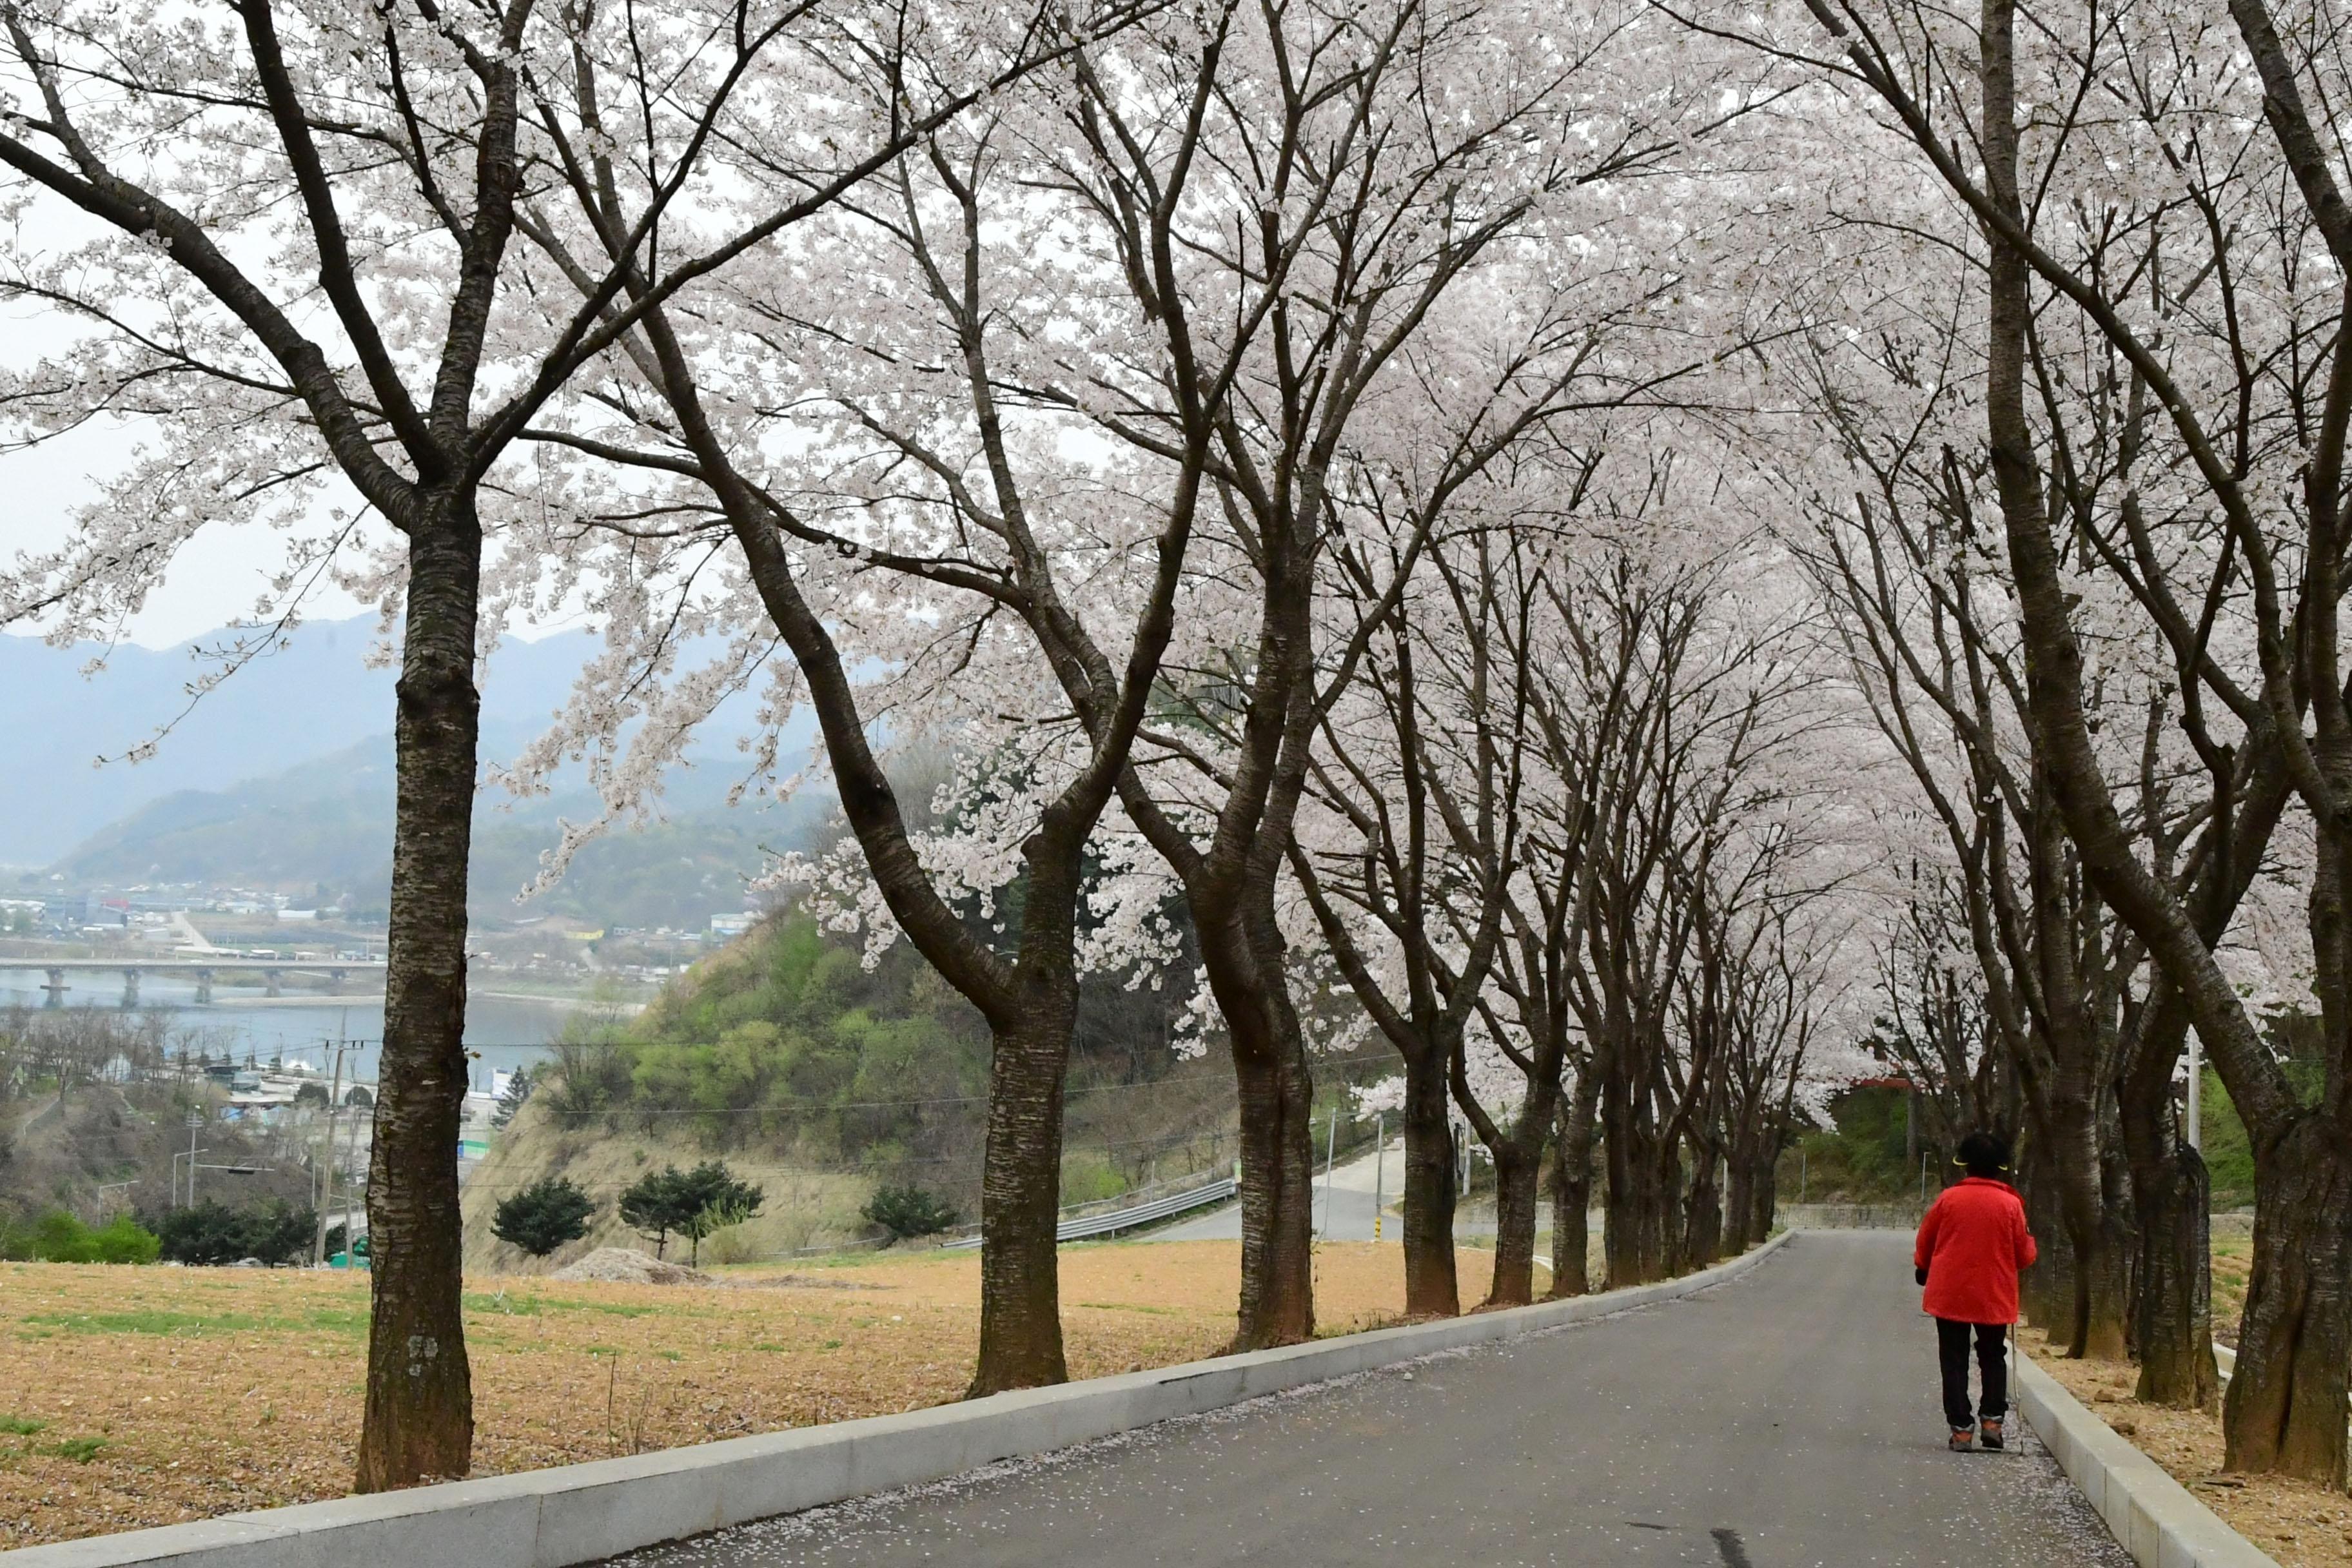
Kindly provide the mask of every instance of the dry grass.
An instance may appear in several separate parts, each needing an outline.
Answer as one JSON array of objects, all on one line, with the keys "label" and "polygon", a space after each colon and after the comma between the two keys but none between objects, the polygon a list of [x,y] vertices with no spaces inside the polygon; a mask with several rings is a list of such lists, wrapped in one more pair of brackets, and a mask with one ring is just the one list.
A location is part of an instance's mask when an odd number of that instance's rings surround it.
[{"label": "dry grass", "polygon": [[[347,1488],[362,1399],[366,1313],[364,1280],[330,1273],[0,1264],[0,1549],[335,1496]],[[936,1252],[730,1274],[723,1287],[559,1283],[541,1278],[469,1280],[467,1329],[476,1387],[476,1474],[510,1471],[921,1407],[958,1398],[969,1378],[977,1333],[977,1254]],[[1237,1242],[1074,1246],[1062,1253],[1061,1290],[1072,1374],[1083,1377],[1198,1358],[1217,1352],[1231,1333],[1239,1268]],[[1391,1320],[1402,1304],[1402,1251],[1396,1246],[1328,1244],[1317,1253],[1318,1304],[1325,1331],[1348,1331]],[[1460,1252],[1464,1298],[1474,1302],[1487,1286],[1490,1254]]]},{"label": "dry grass", "polygon": [[[2123,1363],[2064,1360],[2050,1349],[2047,1337],[2038,1330],[2020,1330],[2020,1343],[2035,1361],[2119,1434],[2127,1437],[2240,1532],[2286,1568],[2352,1568],[2352,1497],[2328,1487],[2273,1478],[2223,1473],[2221,1428],[2219,1416],[2141,1405],[2131,1398],[2137,1369]],[[2216,1259],[2216,1321],[2221,1321],[2221,1271]]]},{"label": "dry grass", "polygon": [[2216,1337],[2223,1343],[2235,1346],[2251,1268],[2252,1236],[2215,1234],[2210,1241],[2211,1266],[2211,1319]]}]

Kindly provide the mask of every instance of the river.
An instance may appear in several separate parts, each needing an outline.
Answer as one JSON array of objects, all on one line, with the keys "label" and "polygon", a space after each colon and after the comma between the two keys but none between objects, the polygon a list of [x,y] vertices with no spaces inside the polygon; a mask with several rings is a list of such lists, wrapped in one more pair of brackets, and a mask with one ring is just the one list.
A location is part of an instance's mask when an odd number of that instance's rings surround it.
[{"label": "river", "polygon": [[[170,1049],[268,1063],[274,1058],[331,1068],[335,1041],[351,1042],[358,1048],[345,1056],[345,1073],[365,1082],[375,1079],[384,1007],[380,994],[342,998],[289,988],[282,998],[266,999],[258,992],[215,982],[211,1003],[197,1003],[194,976],[149,971],[141,977],[139,1015],[156,1015],[173,1043]],[[568,1018],[590,1004],[477,994],[468,1000],[465,1041],[478,1056],[472,1066],[478,1085],[487,1089],[491,1070],[505,1071],[544,1054]],[[68,973],[65,1006],[121,1013],[121,980],[116,973],[82,971]],[[0,1009],[45,1007],[44,973],[39,965],[0,965]]]}]

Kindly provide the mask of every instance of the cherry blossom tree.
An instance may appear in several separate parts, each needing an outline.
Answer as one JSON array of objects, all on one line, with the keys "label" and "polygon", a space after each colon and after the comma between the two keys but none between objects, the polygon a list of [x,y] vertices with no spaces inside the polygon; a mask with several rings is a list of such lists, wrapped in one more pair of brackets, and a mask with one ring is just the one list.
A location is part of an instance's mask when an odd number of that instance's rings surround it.
[{"label": "cherry blossom tree", "polygon": [[[478,763],[478,666],[506,610],[577,545],[568,517],[551,526],[525,501],[517,443],[582,368],[627,342],[667,300],[819,211],[924,132],[1067,43],[1069,27],[1016,15],[960,36],[933,57],[921,13],[887,4],[512,5],[450,11],[431,0],[361,10],[248,0],[218,16],[74,4],[5,5],[0,147],[16,231],[0,291],[62,312],[84,329],[72,348],[10,375],[1,391],[18,442],[45,440],[97,421],[148,433],[64,550],[18,561],[0,594],[0,618],[38,617],[55,637],[111,634],[195,531],[214,523],[266,522],[289,531],[288,568],[263,616],[290,622],[305,584],[338,576],[401,622],[395,816],[383,1066],[369,1189],[373,1258],[369,1372],[357,1484],[371,1490],[468,1469],[473,1420],[460,1299],[457,1124],[465,1088],[467,862]],[[584,271],[564,272],[534,210],[585,165],[630,209]],[[764,145],[785,174],[773,201],[729,207],[705,179],[713,145]],[[829,89],[843,58],[887,76],[897,90],[878,115]],[[597,82],[627,83],[628,116],[602,113]]]},{"label": "cherry blossom tree", "polygon": [[[2329,1085],[2344,1079],[2352,1043],[2335,999],[2342,916],[2331,858],[2351,776],[2336,759],[2347,722],[2336,660],[2344,416],[2340,279],[2352,243],[2333,167],[2304,104],[2340,88],[2323,28],[2288,44],[2259,0],[2211,16],[2135,6],[2094,15],[1993,3],[1972,28],[1920,7],[1817,2],[1806,34],[1759,37],[1765,48],[1856,90],[1847,111],[1877,114],[1953,203],[1935,242],[1981,267],[1980,358],[1960,371],[1979,390],[1988,514],[1998,518],[2017,615],[2023,713],[2037,775],[2092,888],[2146,952],[2155,978],[2136,1026],[2145,1044],[2125,1091],[2137,1106],[2161,1102],[2185,1027],[2196,1028],[2249,1127],[2256,1152],[2258,1244],[2238,1365],[2224,1408],[2229,1463],[2342,1481],[2347,1453],[2341,1403],[2352,1358],[2352,1248],[2319,1217],[2340,1207],[2352,1154],[2341,1092],[2304,1102],[2221,961],[2221,947],[2274,835],[2306,813],[2316,835],[2308,916]],[[2161,785],[2202,797],[2177,807],[2190,834],[2136,831],[2105,737],[2098,695],[2113,649],[2130,649],[2162,687],[2197,766]],[[2134,1172],[2152,1192],[2202,1205],[2194,1165],[2147,1136],[2143,1113]],[[2161,1356],[2172,1397],[2196,1398],[2201,1346]],[[2154,1261],[2167,1270],[2194,1269],[2169,1238]],[[2023,120],[2020,100],[2065,107]]]}]

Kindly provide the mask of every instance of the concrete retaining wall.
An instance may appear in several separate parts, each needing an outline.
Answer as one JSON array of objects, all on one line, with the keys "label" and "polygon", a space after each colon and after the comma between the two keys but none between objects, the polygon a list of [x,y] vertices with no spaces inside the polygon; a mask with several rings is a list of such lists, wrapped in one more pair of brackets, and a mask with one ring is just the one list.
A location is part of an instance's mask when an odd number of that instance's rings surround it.
[{"label": "concrete retaining wall", "polygon": [[1882,1205],[1825,1204],[1780,1204],[1775,1212],[1779,1222],[1792,1230],[1817,1229],[1896,1229],[1916,1231],[1925,1215],[1925,1206],[1917,1204],[1901,1203]]},{"label": "concrete retaining wall", "polygon": [[0,1568],[561,1568],[713,1530],[961,1473],[995,1461],[1051,1451],[1154,1423],[1450,1350],[1505,1340],[1690,1294],[1745,1273],[1790,1239],[1787,1232],[1740,1258],[1678,1279],[1613,1292],[1375,1331],[878,1417],[517,1474],[227,1516],[222,1519],[0,1552]]},{"label": "concrete retaining wall", "polygon": [[2013,1358],[2019,1406],[2041,1439],[2141,1568],[2279,1568],[2275,1562],[2228,1526],[2131,1442],[2116,1433],[2041,1368],[2021,1353]]}]

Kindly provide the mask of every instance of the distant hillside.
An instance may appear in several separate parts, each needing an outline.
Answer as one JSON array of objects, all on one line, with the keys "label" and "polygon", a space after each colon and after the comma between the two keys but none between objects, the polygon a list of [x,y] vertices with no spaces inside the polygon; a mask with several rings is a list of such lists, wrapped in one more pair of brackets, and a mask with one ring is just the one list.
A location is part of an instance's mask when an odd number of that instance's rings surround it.
[{"label": "distant hillside", "polygon": [[[719,1156],[766,1187],[766,1208],[743,1238],[754,1256],[769,1257],[870,1232],[856,1211],[877,1184],[919,1184],[976,1217],[989,1073],[987,1028],[980,1016],[902,942],[868,968],[859,942],[795,911],[773,917],[670,983],[646,1011],[596,1037],[562,1043],[525,1106],[465,1188],[467,1268],[512,1271],[522,1260],[488,1234],[496,1201],[546,1174],[568,1175],[599,1202],[595,1231],[553,1262],[604,1241],[636,1246],[613,1211],[618,1194],[649,1169]],[[1225,1169],[1234,1149],[1233,1078],[1222,1062],[1181,1058],[1170,1044],[1187,999],[1179,987],[1129,989],[1118,975],[1086,979],[1072,1047],[1063,1164],[1064,1202],[1107,1201],[1145,1184]]]},{"label": "distant hillside", "polygon": [[[391,739],[383,734],[279,773],[220,790],[175,792],[108,825],[58,860],[54,868],[78,882],[217,882],[294,889],[323,884],[372,908],[388,884],[394,792]],[[779,808],[728,808],[722,801],[731,776],[711,766],[682,771],[672,783],[667,820],[642,830],[618,830],[578,855],[563,882],[527,906],[530,912],[572,915],[599,923],[699,927],[713,914],[744,907],[743,879],[762,868],[762,850],[797,846],[821,819],[830,802],[821,796]],[[477,910],[494,920],[515,917],[514,895],[536,875],[541,855],[559,839],[558,818],[584,820],[595,812],[593,797],[575,793],[520,803],[487,794],[478,812],[471,879]]]},{"label": "distant hillside", "polygon": [[[188,685],[211,668],[200,652],[226,639],[221,632],[165,650],[120,647],[95,676],[81,671],[101,650],[89,644],[55,649],[32,637],[0,635],[0,720],[6,732],[6,811],[0,811],[0,866],[48,867],[172,795],[228,792],[325,761],[388,733],[394,714],[394,671],[365,662],[377,636],[372,618],[303,625],[281,648],[252,661],[189,710]],[[485,755],[508,756],[562,707],[580,667],[599,644],[585,631],[502,644],[488,668],[484,691]],[[741,698],[713,719],[704,744],[731,757],[731,740],[750,723],[750,700]],[[174,725],[152,761],[92,766],[97,758],[121,756],[166,724]],[[176,812],[226,809],[189,803]]]},{"label": "distant hillside", "polygon": [[390,747],[381,739],[361,742],[288,772],[216,790],[183,790],[163,795],[101,828],[56,861],[52,868],[78,882],[205,881],[283,886],[319,881],[335,887],[355,886],[386,861],[394,792]]}]

